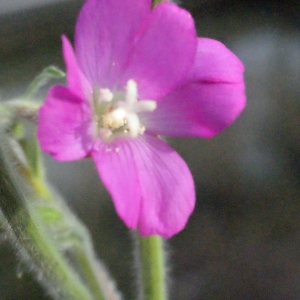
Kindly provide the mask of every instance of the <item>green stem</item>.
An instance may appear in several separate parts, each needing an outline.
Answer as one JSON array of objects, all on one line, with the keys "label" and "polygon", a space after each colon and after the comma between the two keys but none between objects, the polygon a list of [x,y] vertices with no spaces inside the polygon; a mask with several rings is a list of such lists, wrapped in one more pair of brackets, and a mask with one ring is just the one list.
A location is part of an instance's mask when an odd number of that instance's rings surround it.
[{"label": "green stem", "polygon": [[166,286],[165,262],[164,249],[164,240],[159,236],[155,235],[147,237],[142,237],[136,232],[137,247],[139,260],[139,264],[141,285],[141,290],[140,294],[141,300],[166,300],[167,295]]},{"label": "green stem", "polygon": [[85,278],[90,288],[93,292],[93,294],[97,295],[97,299],[104,299],[101,290],[99,290],[99,283],[97,279],[95,278],[94,271],[95,271],[92,267],[89,260],[85,254],[81,246],[78,246],[74,251],[74,255],[77,261],[81,271],[84,275]]},{"label": "green stem", "polygon": [[[93,300],[93,298],[88,290],[82,283],[77,275],[53,245],[46,235],[44,231],[39,228],[30,214],[24,197],[16,180],[5,159],[5,151],[1,144],[0,151],[0,203],[2,211],[8,222],[15,237],[15,241],[19,249],[24,250],[31,259],[34,265],[43,275],[44,279],[42,281],[52,295],[58,299],[62,299],[83,300]],[[3,143],[3,139],[0,141]],[[59,287],[58,289],[53,287]]]},{"label": "green stem", "polygon": [[[94,255],[92,248],[91,242],[88,234],[82,224],[76,219],[76,222],[73,218],[72,225],[78,228],[71,228],[69,223],[64,223],[65,231],[71,231],[74,239],[70,238],[70,243],[72,243],[71,252],[74,262],[84,281],[89,288],[96,300],[101,300],[108,299],[103,295],[105,294],[104,290],[108,287],[101,285],[99,277],[97,274],[104,270],[97,270],[98,262]],[[45,183],[43,178],[43,174],[39,172],[39,176],[28,176],[31,181],[31,185],[39,197],[44,200],[46,205],[55,204],[57,201],[48,187]],[[71,213],[66,211],[63,218],[68,218],[67,215]]]},{"label": "green stem", "polygon": [[[77,275],[74,271],[52,245],[48,240],[47,236],[40,230],[32,220],[28,220],[27,215],[25,218],[27,225],[27,229],[24,233],[22,230],[16,235],[22,242],[30,256],[34,258],[39,267],[42,267],[45,274],[48,277],[53,281],[52,286],[48,283],[50,290],[59,286],[62,295],[68,299],[76,299],[80,300],[87,299],[94,299],[89,291],[82,283]],[[44,267],[46,263],[48,267]],[[24,224],[20,224],[20,227]],[[24,242],[25,238],[27,242]]]},{"label": "green stem", "polygon": [[[30,151],[36,153],[32,159],[29,167],[21,163],[19,159],[10,152],[10,158],[14,161],[18,161],[18,171],[22,174],[22,178],[27,182],[27,185],[31,187],[38,199],[37,201],[32,200],[29,215],[39,220],[42,229],[48,222],[54,232],[56,227],[62,236],[68,236],[60,242],[62,243],[66,242],[69,246],[68,256],[72,257],[72,266],[77,270],[78,274],[83,282],[89,289],[94,298],[98,300],[113,299],[119,299],[118,293],[115,289],[106,271],[97,260],[95,256],[89,234],[81,222],[75,218],[69,210],[63,203],[61,198],[52,190],[48,186],[45,181],[43,169],[39,154],[34,151]],[[58,241],[56,241],[56,248],[65,248],[60,246]],[[42,220],[45,215],[46,212],[46,219]],[[34,144],[33,140],[30,144]]]},{"label": "green stem", "polygon": [[[60,196],[54,190],[50,188],[45,179],[43,165],[40,158],[38,146],[35,137],[26,140],[22,148],[19,143],[12,143],[13,138],[8,138],[0,132],[2,148],[6,161],[11,161],[16,166],[22,182],[25,183],[26,189],[30,188],[34,197],[20,200],[20,207],[27,207],[27,214],[28,220],[33,220],[40,232],[44,237],[40,246],[51,247],[57,251],[70,269],[72,274],[76,274],[81,282],[88,290],[92,296],[92,299],[102,300],[107,299],[121,299],[105,268],[98,261],[94,253],[91,240],[88,232],[85,227],[72,213],[64,203]],[[32,235],[29,240],[35,237],[35,232],[25,232],[26,226],[20,224],[15,230],[20,228],[24,231],[19,234]],[[27,160],[22,159],[20,154],[24,149]],[[0,208],[8,202],[9,198],[0,202]],[[23,102],[17,102],[16,107],[24,107]],[[70,258],[71,255],[72,260],[68,261],[66,257]],[[65,245],[68,245],[66,251],[62,249],[66,249]],[[39,253],[39,249],[36,249],[36,253]],[[12,103],[11,108],[16,106]],[[45,263],[41,258],[41,263]],[[3,175],[2,179],[7,175]],[[21,238],[20,242],[24,242]],[[81,298],[85,300],[89,298]]]}]

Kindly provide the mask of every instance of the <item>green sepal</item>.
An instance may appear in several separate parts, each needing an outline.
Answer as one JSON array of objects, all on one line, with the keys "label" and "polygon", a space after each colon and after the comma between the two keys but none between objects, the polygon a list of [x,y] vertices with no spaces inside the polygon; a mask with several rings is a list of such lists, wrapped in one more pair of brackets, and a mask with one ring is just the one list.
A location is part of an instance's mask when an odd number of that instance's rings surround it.
[{"label": "green sepal", "polygon": [[38,90],[40,88],[45,85],[52,79],[62,78],[65,77],[65,72],[54,66],[48,66],[38,75],[33,80],[28,87],[24,95],[25,98],[29,98],[33,96]]}]

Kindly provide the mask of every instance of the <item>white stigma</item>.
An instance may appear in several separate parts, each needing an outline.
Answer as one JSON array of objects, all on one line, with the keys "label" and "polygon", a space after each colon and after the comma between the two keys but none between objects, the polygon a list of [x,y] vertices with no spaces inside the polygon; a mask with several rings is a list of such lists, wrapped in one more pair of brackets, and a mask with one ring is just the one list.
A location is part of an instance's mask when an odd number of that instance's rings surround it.
[{"label": "white stigma", "polygon": [[118,94],[114,97],[113,93],[108,89],[100,89],[98,101],[100,109],[98,113],[98,126],[100,135],[104,141],[112,141],[115,137],[128,136],[134,138],[140,134],[144,134],[145,128],[140,122],[139,113],[148,112],[153,112],[156,108],[156,102],[152,100],[138,100],[138,91],[136,82],[133,80],[128,80],[126,87],[126,93]]}]

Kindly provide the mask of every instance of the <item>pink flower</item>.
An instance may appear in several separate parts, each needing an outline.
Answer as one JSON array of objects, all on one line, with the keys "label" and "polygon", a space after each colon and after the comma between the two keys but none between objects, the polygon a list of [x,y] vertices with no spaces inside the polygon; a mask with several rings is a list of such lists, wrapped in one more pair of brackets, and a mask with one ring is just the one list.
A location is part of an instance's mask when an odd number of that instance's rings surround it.
[{"label": "pink flower", "polygon": [[82,8],[77,22],[75,36],[75,52],[66,37],[62,37],[64,59],[66,64],[68,86],[55,86],[50,89],[45,102],[39,111],[38,138],[42,149],[61,161],[75,160],[89,156],[93,158],[100,176],[112,196],[117,213],[129,228],[137,228],[143,236],[158,234],[167,238],[183,229],[194,207],[195,201],[195,192],[193,180],[189,170],[183,159],[158,136],[162,135],[186,137],[193,136],[210,138],[232,123],[244,108],[245,102],[243,75],[243,65],[237,57],[219,42],[205,38],[197,38],[193,20],[188,12],[169,2],[163,2],[151,10],[151,0],[88,0]]}]

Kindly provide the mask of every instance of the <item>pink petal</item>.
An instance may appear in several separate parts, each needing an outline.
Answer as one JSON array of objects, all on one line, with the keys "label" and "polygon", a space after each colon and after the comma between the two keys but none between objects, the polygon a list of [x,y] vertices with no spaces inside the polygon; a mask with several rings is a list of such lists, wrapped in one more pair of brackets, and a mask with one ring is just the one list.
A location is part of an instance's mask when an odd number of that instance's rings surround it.
[{"label": "pink petal", "polygon": [[137,226],[142,236],[158,234],[166,238],[170,237],[184,228],[189,216],[194,208],[195,200],[195,193],[193,180],[190,172],[186,164],[178,154],[166,144],[158,138],[144,135],[143,137],[129,140],[119,140],[109,145],[99,144],[97,148],[92,154],[97,166],[101,178],[111,194],[118,213],[127,226],[134,229]]},{"label": "pink petal", "polygon": [[112,196],[117,213],[129,228],[134,229],[136,228],[139,215],[141,200],[141,194],[138,176],[134,162],[132,144],[125,140],[116,141],[110,144],[105,144],[98,140],[98,144],[96,145],[91,153],[101,178],[106,187]]},{"label": "pink petal", "polygon": [[155,137],[145,135],[143,141],[142,139],[135,151],[137,161],[136,164],[138,169],[142,194],[143,198],[139,217],[138,226],[140,233],[144,235],[158,234],[166,238],[168,238],[182,230],[185,226],[190,215],[194,208],[195,202],[195,190],[192,176],[188,167],[181,157],[170,147],[166,143]]},{"label": "pink petal", "polygon": [[200,81],[220,83],[242,83],[244,79],[243,78],[244,67],[242,63],[234,53],[232,52],[224,45],[220,42],[212,39],[204,38],[198,38],[197,45],[197,52],[196,57],[193,68],[190,71],[187,81]]},{"label": "pink petal", "polygon": [[93,86],[100,86],[106,88],[113,88],[116,83],[121,71],[126,63],[136,39],[137,32],[150,13],[151,4],[150,0],[88,0],[84,5],[80,12],[76,25],[75,40],[75,46],[76,54],[80,68]]},{"label": "pink petal", "polygon": [[55,159],[63,161],[73,160],[82,158],[88,155],[93,142],[93,128],[91,120],[91,112],[90,108],[85,101],[75,95],[66,88],[61,86],[55,86],[49,90],[45,103],[42,106],[39,111],[38,126],[37,134],[42,150],[51,154]]},{"label": "pink petal", "polygon": [[63,50],[64,60],[66,65],[67,71],[67,76],[68,86],[71,91],[77,95],[82,98],[86,98],[87,97],[92,93],[92,89],[89,83],[79,68],[76,59],[72,46],[69,41],[65,36],[62,36]]},{"label": "pink petal", "polygon": [[128,79],[134,79],[138,85],[139,95],[141,99],[156,99],[171,91],[180,83],[191,67],[195,58],[197,39],[193,20],[190,14],[173,3],[167,2],[163,2],[155,7],[141,32],[141,35],[137,41],[135,46],[132,50],[131,56],[128,61],[127,69],[123,75],[121,84],[124,85]]},{"label": "pink petal", "polygon": [[144,114],[144,119],[142,123],[152,132],[157,134],[169,136],[196,136],[208,138],[213,136],[231,124],[239,115],[244,108],[246,103],[245,89],[244,85],[243,76],[244,67],[240,60],[220,42],[210,39],[202,38],[198,40],[196,60],[186,80],[186,84],[157,101],[157,108],[153,113]]},{"label": "pink petal", "polygon": [[197,84],[193,83],[176,90],[157,102],[157,107],[154,112],[144,115],[144,119],[143,123],[149,131],[160,135],[171,136],[179,136],[183,137],[192,136],[197,136],[207,138],[212,137],[228,126],[239,116],[245,105],[246,101],[244,83],[233,84],[215,83],[200,83]]}]

